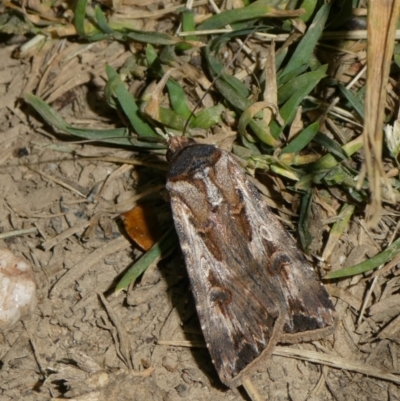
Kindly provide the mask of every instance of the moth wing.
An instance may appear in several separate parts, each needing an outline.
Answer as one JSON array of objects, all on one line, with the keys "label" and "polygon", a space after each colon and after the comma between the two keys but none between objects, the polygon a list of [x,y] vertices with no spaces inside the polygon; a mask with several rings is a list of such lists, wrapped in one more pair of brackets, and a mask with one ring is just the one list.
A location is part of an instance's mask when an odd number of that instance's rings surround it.
[{"label": "moth wing", "polygon": [[324,287],[317,279],[312,268],[291,237],[268,207],[235,160],[230,154],[212,146],[196,144],[192,146],[183,147],[176,153],[169,173],[167,187],[170,192],[174,221],[184,256],[204,336],[214,364],[222,381],[229,386],[238,386],[246,373],[272,352],[273,347],[278,341],[289,342],[322,336],[333,327],[335,318],[334,308]]},{"label": "moth wing", "polygon": [[[186,205],[180,198],[172,195],[171,202],[174,215],[174,220],[188,272],[199,318],[206,343],[215,367],[222,382],[229,386],[239,386],[241,379],[249,369],[269,355],[278,340],[278,335],[282,331],[283,319],[273,282],[264,274],[259,274],[259,266],[250,266],[251,260],[242,260],[238,256],[247,245],[243,237],[234,237],[225,242],[217,240],[224,233],[216,232],[220,226],[207,227],[207,238],[213,238],[220,252],[225,257],[219,261],[204,239],[198,226],[194,226]],[[218,217],[224,220],[223,214],[219,211]]]},{"label": "moth wing", "polygon": [[264,248],[268,249],[271,256],[269,271],[278,275],[286,306],[286,317],[280,342],[292,342],[313,340],[324,336],[333,331],[337,320],[337,316],[333,304],[325,287],[318,279],[310,263],[305,256],[299,249],[294,239],[282,225],[278,219],[263,201],[258,191],[246,177],[245,181],[241,180],[237,181],[238,188],[244,195],[245,202],[252,200],[255,209],[252,213],[258,213],[260,217],[257,229],[262,240]]}]

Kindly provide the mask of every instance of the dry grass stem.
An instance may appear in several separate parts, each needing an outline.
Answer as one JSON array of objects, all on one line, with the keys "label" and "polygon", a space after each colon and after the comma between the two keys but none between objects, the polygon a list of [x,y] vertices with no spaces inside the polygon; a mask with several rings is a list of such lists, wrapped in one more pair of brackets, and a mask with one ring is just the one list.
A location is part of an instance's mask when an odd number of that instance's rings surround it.
[{"label": "dry grass stem", "polygon": [[[367,221],[372,226],[376,226],[381,218],[381,186],[384,185],[391,193],[391,185],[387,178],[382,161],[383,133],[384,112],[386,103],[386,89],[389,75],[390,63],[393,53],[395,33],[400,9],[400,0],[395,0],[391,2],[381,2],[373,1],[369,3],[368,34],[368,53],[367,87],[365,98],[364,150],[365,154],[365,163],[368,176],[371,194],[371,200],[367,211]],[[392,201],[394,201],[394,195],[391,195]]]},{"label": "dry grass stem", "polygon": [[296,349],[277,346],[274,351],[273,355],[291,358],[295,358],[336,368],[356,372],[368,376],[376,377],[393,382],[394,383],[400,384],[400,376],[385,372],[373,366],[369,366],[361,362],[351,361],[345,358],[328,355],[313,351]]}]

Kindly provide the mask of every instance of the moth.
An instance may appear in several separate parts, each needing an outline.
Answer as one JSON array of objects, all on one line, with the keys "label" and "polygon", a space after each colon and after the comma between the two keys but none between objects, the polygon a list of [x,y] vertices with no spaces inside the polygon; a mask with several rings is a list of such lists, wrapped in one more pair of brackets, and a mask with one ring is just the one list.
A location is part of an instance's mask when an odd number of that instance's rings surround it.
[{"label": "moth", "polygon": [[174,222],[184,257],[201,326],[210,355],[221,381],[229,387],[238,387],[250,372],[257,368],[269,356],[277,343],[291,343],[316,339],[332,332],[337,318],[334,307],[324,286],[318,280],[310,264],[293,239],[262,199],[256,188],[249,180],[240,166],[231,154],[211,145],[199,144],[184,137],[174,137],[170,140],[168,156],[170,167],[167,179],[167,188],[170,194]]}]

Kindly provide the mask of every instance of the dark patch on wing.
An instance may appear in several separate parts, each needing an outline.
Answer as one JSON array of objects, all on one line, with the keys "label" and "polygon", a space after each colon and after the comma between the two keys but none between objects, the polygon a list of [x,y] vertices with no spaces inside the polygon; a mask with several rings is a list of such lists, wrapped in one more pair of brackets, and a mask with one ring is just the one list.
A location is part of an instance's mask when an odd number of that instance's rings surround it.
[{"label": "dark patch on wing", "polygon": [[283,278],[284,277],[286,268],[288,268],[291,264],[291,259],[285,253],[281,252],[276,252],[272,254],[271,258],[271,262],[269,266],[268,265],[268,270],[271,274],[275,275],[276,274],[281,274]]}]

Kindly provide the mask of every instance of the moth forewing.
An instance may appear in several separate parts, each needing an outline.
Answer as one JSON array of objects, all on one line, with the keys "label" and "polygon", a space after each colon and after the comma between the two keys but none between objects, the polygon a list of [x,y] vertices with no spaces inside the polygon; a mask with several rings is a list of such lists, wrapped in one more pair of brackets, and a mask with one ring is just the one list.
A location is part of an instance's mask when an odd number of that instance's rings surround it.
[{"label": "moth forewing", "polygon": [[254,212],[263,217],[253,224],[258,227],[258,231],[264,247],[270,251],[271,260],[268,269],[272,274],[277,270],[280,283],[280,287],[284,295],[287,317],[279,342],[295,342],[320,338],[333,330],[335,326],[337,317],[334,307],[324,286],[317,278],[313,269],[306,257],[299,249],[294,239],[284,228],[278,219],[263,201],[259,193],[253,184],[243,175],[244,179],[238,181],[238,188],[245,194],[244,203],[249,206],[258,205]]},{"label": "moth forewing", "polygon": [[187,268],[201,326],[212,360],[222,382],[231,387],[240,385],[243,378],[265,358],[270,355],[276,343],[284,341],[292,342],[322,336],[334,326],[335,318],[334,308],[324,287],[316,278],[312,268],[291,237],[262,200],[257,190],[250,182],[231,154],[210,145],[201,145],[183,138],[171,138],[169,158],[171,164],[167,182],[175,225]]}]

